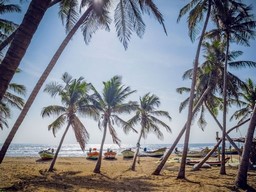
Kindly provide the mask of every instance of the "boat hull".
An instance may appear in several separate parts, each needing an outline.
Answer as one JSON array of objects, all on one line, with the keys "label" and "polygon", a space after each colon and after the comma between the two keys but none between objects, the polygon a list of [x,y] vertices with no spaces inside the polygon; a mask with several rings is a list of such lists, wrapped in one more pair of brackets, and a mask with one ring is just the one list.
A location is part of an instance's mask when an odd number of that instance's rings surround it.
[{"label": "boat hull", "polygon": [[134,153],[136,152],[129,150],[125,150],[121,152],[123,156],[123,158],[133,158],[134,157]]},{"label": "boat hull", "polygon": [[144,152],[140,154],[140,156],[155,157],[162,157],[164,154],[166,150],[166,148],[162,148],[152,151],[144,151]]},{"label": "boat hull", "polygon": [[54,158],[54,153],[53,153],[46,151],[40,151],[39,154],[42,160],[49,160]]},{"label": "boat hull", "polygon": [[104,153],[104,159],[116,159],[116,152],[110,152],[112,151]]},{"label": "boat hull", "polygon": [[88,153],[87,154],[87,155],[86,159],[93,160],[97,160],[99,157],[99,152],[90,152]]}]

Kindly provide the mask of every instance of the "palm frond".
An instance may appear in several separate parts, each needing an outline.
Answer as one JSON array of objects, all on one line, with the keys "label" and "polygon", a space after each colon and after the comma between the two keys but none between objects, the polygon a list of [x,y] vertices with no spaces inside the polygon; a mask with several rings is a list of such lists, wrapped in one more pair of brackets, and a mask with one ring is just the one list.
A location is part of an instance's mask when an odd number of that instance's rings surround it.
[{"label": "palm frond", "polygon": [[78,118],[76,115],[73,115],[71,119],[71,125],[74,131],[76,139],[80,146],[83,152],[85,150],[85,146],[87,143],[89,139],[89,134],[86,129],[82,123]]},{"label": "palm frond", "polygon": [[88,10],[89,9],[91,9],[89,13],[89,16],[86,18],[81,27],[83,34],[85,43],[88,44],[89,44],[90,40],[91,40],[92,36],[97,30],[102,29],[109,31],[110,29],[109,24],[110,26],[111,20],[110,16],[109,18],[109,14],[108,7],[109,1],[101,1],[105,3],[99,5],[95,5],[94,2],[90,2]]},{"label": "palm frond", "polygon": [[126,134],[130,133],[128,132],[132,130],[133,132],[138,133],[136,129],[132,128],[134,127],[130,125],[133,125],[127,121],[126,121],[122,119],[118,116],[116,115],[111,116],[113,117],[115,122],[116,122],[117,126],[121,126],[122,127],[125,134]]},{"label": "palm frond", "polygon": [[207,123],[205,119],[205,109],[203,105],[202,104],[201,108],[200,112],[201,111],[197,124],[198,122],[198,126],[204,131],[206,126],[207,126]]},{"label": "palm frond", "polygon": [[78,1],[76,0],[64,0],[59,2],[59,15],[61,19],[63,24],[64,24],[66,29],[66,33],[68,33],[73,27],[77,21],[79,17],[78,10]]},{"label": "palm frond", "polygon": [[163,15],[162,14],[159,10],[155,4],[152,0],[139,0],[139,2],[142,12],[145,13],[145,11],[148,15],[153,14],[157,20],[163,27],[165,33],[167,36],[167,31],[165,26],[164,23]]},{"label": "palm frond", "polygon": [[121,145],[121,141],[117,136],[117,134],[114,128],[110,122],[108,122],[108,126],[110,134],[112,137],[113,143],[117,144],[119,147]]},{"label": "palm frond", "polygon": [[131,14],[127,10],[131,9],[130,4],[128,0],[120,0],[116,7],[114,15],[114,20],[118,38],[122,43],[125,49],[129,48],[128,47],[128,43],[130,40],[132,33],[134,29],[133,22],[133,18],[128,14]]},{"label": "palm frond", "polygon": [[165,128],[167,130],[165,131],[172,132],[171,129],[166,123],[159,119],[153,116],[150,116],[150,118],[154,123],[156,126],[154,127],[157,127],[156,123],[157,124],[158,124]]},{"label": "palm frond", "polygon": [[26,87],[23,85],[15,83],[11,83],[8,85],[8,89],[11,90],[20,95],[23,95],[23,97],[26,93]]},{"label": "palm frond", "polygon": [[179,111],[180,113],[187,107],[189,102],[189,98],[186,99],[182,102],[181,103],[179,107]]},{"label": "palm frond", "polygon": [[233,61],[235,62],[230,62],[228,63],[230,67],[232,67],[238,69],[246,67],[256,67],[256,62],[252,61]]},{"label": "palm frond", "polygon": [[56,132],[61,128],[62,128],[66,121],[66,117],[65,115],[61,115],[56,119],[49,125],[48,124],[48,128],[49,132],[51,129],[55,138],[56,136]]},{"label": "palm frond", "polygon": [[158,111],[154,111],[150,112],[151,115],[158,116],[166,117],[168,120],[172,120],[171,115],[170,117],[169,112],[160,110],[156,110]]},{"label": "palm frond", "polygon": [[54,115],[58,116],[64,114],[62,115],[66,114],[67,109],[65,107],[57,105],[53,105],[45,107],[44,107],[41,112],[42,117],[46,117],[46,116],[50,117],[50,116]]},{"label": "palm frond", "polygon": [[11,106],[16,107],[16,108],[21,110],[24,105],[24,100],[20,97],[13,94],[7,91],[4,96],[2,100],[6,105],[10,105]]},{"label": "palm frond", "polygon": [[187,87],[179,87],[181,88],[177,88],[176,91],[177,93],[181,94],[185,93],[189,93],[191,89]]}]

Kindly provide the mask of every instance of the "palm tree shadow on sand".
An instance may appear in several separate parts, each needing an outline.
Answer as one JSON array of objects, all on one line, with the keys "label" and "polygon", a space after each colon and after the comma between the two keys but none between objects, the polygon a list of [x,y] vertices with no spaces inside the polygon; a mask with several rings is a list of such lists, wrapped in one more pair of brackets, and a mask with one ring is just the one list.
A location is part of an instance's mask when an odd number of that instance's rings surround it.
[{"label": "palm tree shadow on sand", "polygon": [[116,180],[115,178],[112,178],[107,175],[101,173],[99,174],[93,174],[84,176],[78,175],[82,173],[81,171],[70,171],[58,173],[56,172],[47,172],[47,170],[41,170],[40,176],[25,176],[19,179],[21,180],[14,183],[12,186],[0,189],[0,191],[35,191],[40,188],[45,190],[68,191],[74,191],[78,189],[92,190],[96,190],[103,191],[107,189],[109,191],[116,191],[120,190],[129,191],[150,191],[158,186],[151,183],[141,180],[137,178],[124,178]]}]

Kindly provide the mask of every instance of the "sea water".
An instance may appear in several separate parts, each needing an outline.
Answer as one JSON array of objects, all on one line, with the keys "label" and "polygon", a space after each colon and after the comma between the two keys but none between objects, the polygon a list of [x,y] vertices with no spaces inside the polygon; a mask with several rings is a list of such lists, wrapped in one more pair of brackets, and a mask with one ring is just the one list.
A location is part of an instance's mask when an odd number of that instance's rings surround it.
[{"label": "sea water", "polygon": [[[52,148],[56,151],[56,150],[58,146],[57,145],[35,144],[11,144],[6,154],[7,157],[39,157],[38,152],[45,149]],[[60,158],[61,157],[84,157],[91,147],[92,148],[96,148],[98,151],[100,147],[100,144],[87,144],[84,153],[80,148],[79,144],[63,144],[59,153]],[[114,144],[104,144],[103,151],[107,151],[107,149],[110,149],[117,152],[118,155],[121,155],[121,151],[122,151],[129,148],[135,151],[136,147],[137,146],[130,144],[123,144],[119,147],[118,145]],[[141,144],[140,147],[142,151],[145,147],[148,150],[153,150],[158,149],[164,147],[169,148],[173,145],[169,144]],[[205,148],[206,147],[211,148],[216,144],[212,143],[195,143],[189,145],[189,149],[192,150],[201,150]],[[182,150],[183,146],[182,144],[178,144],[177,146],[178,150]],[[2,147],[2,144],[0,144],[0,147]]]}]

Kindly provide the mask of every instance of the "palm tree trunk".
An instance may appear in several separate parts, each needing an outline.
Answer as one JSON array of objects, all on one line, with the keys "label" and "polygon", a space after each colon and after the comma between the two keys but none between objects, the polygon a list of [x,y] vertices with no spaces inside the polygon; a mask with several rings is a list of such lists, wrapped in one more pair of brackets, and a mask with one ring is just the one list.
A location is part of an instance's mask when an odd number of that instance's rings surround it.
[{"label": "palm tree trunk", "polygon": [[96,165],[93,172],[96,173],[100,173],[101,165],[102,158],[103,148],[106,136],[107,130],[107,124],[105,124],[104,127],[103,137],[102,140],[99,153],[99,157],[97,161]]},{"label": "palm tree trunk", "polygon": [[55,53],[47,67],[39,79],[37,83],[31,93],[20,114],[8,136],[4,143],[0,152],[0,164],[1,164],[5,156],[6,152],[16,133],[19,127],[23,121],[26,115],[34,101],[37,95],[45,81],[56,64],[60,56],[71,39],[82,23],[86,18],[92,9],[92,7],[89,7],[83,15],[71,30],[63,41],[59,48],[58,49]]},{"label": "palm tree trunk", "polygon": [[245,143],[243,149],[242,157],[238,172],[238,174],[235,181],[236,185],[237,186],[241,188],[246,188],[247,186],[247,175],[249,164],[249,157],[250,155],[253,138],[254,133],[256,124],[256,106],[255,104],[254,108],[250,123],[248,128]]},{"label": "palm tree trunk", "polygon": [[48,170],[50,172],[52,172],[56,161],[58,156],[58,154],[60,150],[63,143],[65,137],[67,133],[71,123],[69,122],[66,128],[66,130],[65,130],[61,139],[58,147],[55,154],[50,166]]},{"label": "palm tree trunk", "polygon": [[[152,174],[153,175],[159,175],[163,167],[171,154],[175,148],[179,141],[183,135],[186,129],[186,123],[184,126],[177,137],[172,145],[163,158],[160,163]],[[202,104],[205,98],[210,91],[211,89],[210,85],[204,92],[201,96],[199,100],[196,104],[193,111],[192,116],[194,116],[194,115],[197,110]]]},{"label": "palm tree trunk", "polygon": [[134,158],[133,157],[133,162],[131,168],[132,171],[135,171],[136,162],[140,147],[140,142],[142,135],[143,131],[142,133],[143,128],[142,128],[138,139],[136,152]]},{"label": "palm tree trunk", "polygon": [[33,36],[37,29],[51,1],[52,0],[32,0],[21,24],[16,33],[15,38],[12,42],[0,66],[0,100],[2,100],[3,96],[5,93],[11,80],[13,77],[20,63],[20,62],[25,54],[28,47],[33,37]]},{"label": "palm tree trunk", "polygon": [[180,167],[178,174],[177,179],[184,179],[185,177],[185,171],[186,161],[188,149],[190,133],[190,129],[193,116],[193,98],[195,90],[196,80],[197,71],[199,62],[200,51],[204,36],[208,23],[210,15],[211,9],[211,0],[209,0],[208,3],[208,10],[205,22],[203,28],[198,45],[194,63],[193,71],[193,75],[192,79],[190,95],[189,101],[188,118],[187,116],[186,129],[185,138],[183,152]]},{"label": "palm tree trunk", "polygon": [[227,91],[227,66],[228,62],[229,46],[229,37],[227,33],[227,43],[225,59],[224,74],[223,81],[224,79],[223,86],[223,122],[222,139],[223,139],[222,142],[221,160],[221,163],[220,174],[224,175],[226,174],[225,163],[225,142],[226,128],[227,104],[227,97],[226,99]]},{"label": "palm tree trunk", "polygon": [[[241,150],[239,149],[235,143],[230,137],[227,133],[226,136],[231,145],[233,146],[238,153],[239,156],[243,155],[242,154]],[[221,124],[216,117],[212,112],[208,105],[207,104],[206,102],[205,104],[208,110],[214,119],[217,124],[218,124],[219,128],[223,131],[223,128]]]},{"label": "palm tree trunk", "polygon": [[[221,138],[209,153],[205,156],[203,160],[201,161],[194,167],[193,168],[192,170],[195,171],[199,170],[201,167],[209,158],[217,148],[219,146],[223,139]],[[235,126],[228,131],[227,131],[226,135],[227,137],[229,133],[234,130],[246,123],[251,119],[247,119],[247,120]]]}]

